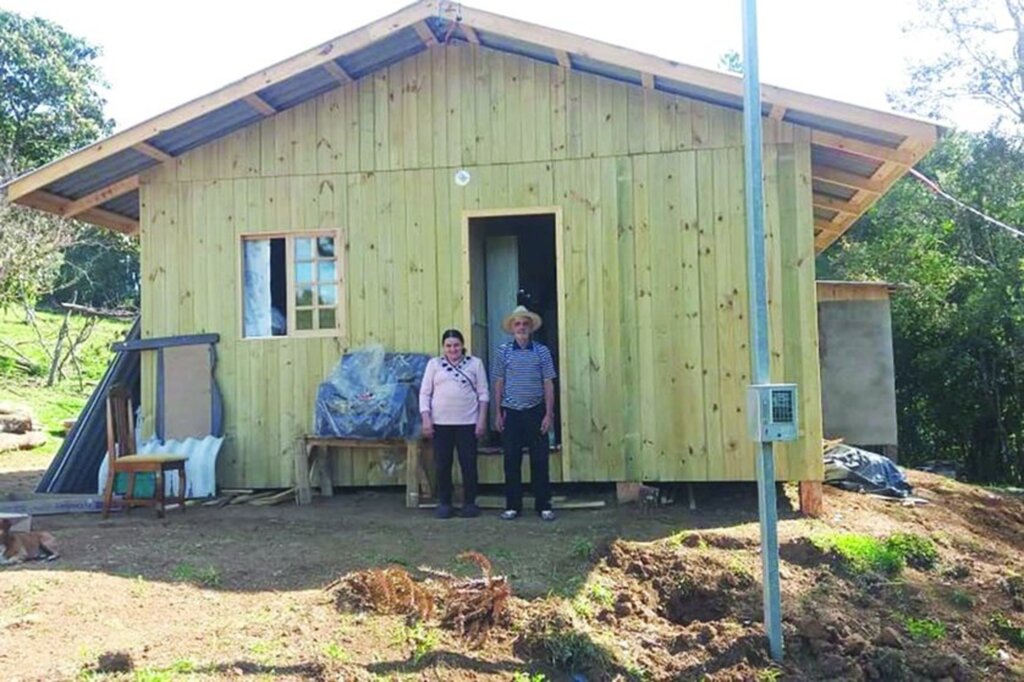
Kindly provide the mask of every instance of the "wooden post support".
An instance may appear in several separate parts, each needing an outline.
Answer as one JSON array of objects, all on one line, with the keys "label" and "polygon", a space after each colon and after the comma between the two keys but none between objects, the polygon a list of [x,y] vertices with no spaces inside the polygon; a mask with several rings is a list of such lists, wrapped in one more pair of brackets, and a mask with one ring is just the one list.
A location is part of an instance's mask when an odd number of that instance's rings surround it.
[{"label": "wooden post support", "polygon": [[642,484],[639,482],[621,481],[616,483],[617,504],[625,504],[638,502],[640,497],[640,488]]},{"label": "wooden post support", "polygon": [[419,478],[418,474],[420,466],[420,442],[414,439],[406,440],[406,508],[418,508],[420,500],[419,483]]},{"label": "wooden post support", "polygon": [[821,481],[799,481],[800,510],[806,516],[817,518],[823,515],[824,511],[823,506],[823,490]]},{"label": "wooden post support", "polygon": [[310,451],[314,446],[305,443],[300,441],[299,445],[295,450],[294,457],[296,481],[296,502],[300,505],[307,505],[311,504],[312,498],[309,476],[309,461]]},{"label": "wooden post support", "polygon": [[333,497],[333,478],[334,462],[328,446],[321,445],[319,449],[319,456],[317,459],[319,466],[319,479],[321,496],[326,497]]}]

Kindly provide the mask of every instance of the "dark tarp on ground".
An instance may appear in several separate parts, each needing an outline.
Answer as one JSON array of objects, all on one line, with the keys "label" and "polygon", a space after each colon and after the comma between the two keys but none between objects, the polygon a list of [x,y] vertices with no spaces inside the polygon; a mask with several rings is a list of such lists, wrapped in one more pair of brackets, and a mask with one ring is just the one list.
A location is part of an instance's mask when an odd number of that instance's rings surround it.
[{"label": "dark tarp on ground", "polygon": [[890,459],[885,456],[845,445],[839,444],[827,451],[824,455],[825,472],[824,477],[825,482],[848,490],[871,493],[898,498],[905,498],[911,494],[913,488],[906,480],[902,472]]},{"label": "dark tarp on ground", "polygon": [[315,433],[319,436],[370,439],[405,439],[418,437],[420,429],[418,397],[420,385],[429,357],[423,354],[405,353],[385,353],[381,346],[372,346],[344,355],[328,379],[319,386],[315,406]]},{"label": "dark tarp on ground", "polygon": [[[115,353],[102,379],[96,387],[64,442],[37,486],[36,493],[96,493],[96,484],[99,467],[107,452],[105,400],[108,390],[114,384],[126,385],[131,389],[134,404],[139,404],[140,386],[140,362],[138,353]],[[138,317],[125,338],[126,342],[140,339],[140,325]]]}]

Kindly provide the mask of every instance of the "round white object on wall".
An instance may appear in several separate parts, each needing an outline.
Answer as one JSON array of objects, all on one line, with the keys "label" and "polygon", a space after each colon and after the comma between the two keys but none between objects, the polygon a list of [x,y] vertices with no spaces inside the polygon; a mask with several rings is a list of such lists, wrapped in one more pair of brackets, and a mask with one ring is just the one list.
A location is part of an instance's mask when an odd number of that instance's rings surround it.
[{"label": "round white object on wall", "polygon": [[461,187],[465,187],[470,183],[471,179],[471,175],[467,170],[463,169],[459,169],[454,175],[454,180],[455,184]]}]

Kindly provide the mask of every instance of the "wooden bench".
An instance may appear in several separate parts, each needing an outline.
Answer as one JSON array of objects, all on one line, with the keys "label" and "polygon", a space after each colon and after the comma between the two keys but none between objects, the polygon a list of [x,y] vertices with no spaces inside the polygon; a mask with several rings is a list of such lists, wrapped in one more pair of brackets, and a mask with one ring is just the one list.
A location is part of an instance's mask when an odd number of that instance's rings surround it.
[{"label": "wooden bench", "polygon": [[301,505],[310,504],[312,500],[312,492],[310,482],[310,471],[318,464],[320,468],[320,488],[322,496],[333,496],[333,467],[331,458],[326,456],[329,448],[354,448],[365,449],[404,448],[406,453],[406,507],[417,508],[420,501],[422,486],[425,496],[430,496],[429,479],[423,469],[421,455],[424,441],[417,439],[412,440],[394,439],[360,439],[314,436],[305,436],[302,440],[302,446],[295,455],[297,502]]}]

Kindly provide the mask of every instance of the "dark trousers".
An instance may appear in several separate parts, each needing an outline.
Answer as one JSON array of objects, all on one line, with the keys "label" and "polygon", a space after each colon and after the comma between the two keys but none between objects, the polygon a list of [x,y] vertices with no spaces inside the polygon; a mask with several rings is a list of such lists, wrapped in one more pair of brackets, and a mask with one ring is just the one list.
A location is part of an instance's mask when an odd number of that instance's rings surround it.
[{"label": "dark trousers", "polygon": [[477,468],[477,442],[474,425],[434,425],[434,447],[439,501],[440,505],[452,505],[452,477],[453,452],[457,448],[464,489],[464,503],[468,505],[476,502],[478,481]]},{"label": "dark trousers", "polygon": [[551,509],[551,493],[549,467],[549,447],[546,434],[542,434],[540,429],[545,410],[542,404],[525,410],[502,408],[504,412],[504,428],[502,432],[506,494],[506,509],[514,510],[521,513],[523,492],[522,479],[522,452],[524,447],[529,448],[530,462],[531,488],[535,498],[535,510],[542,511]]}]

